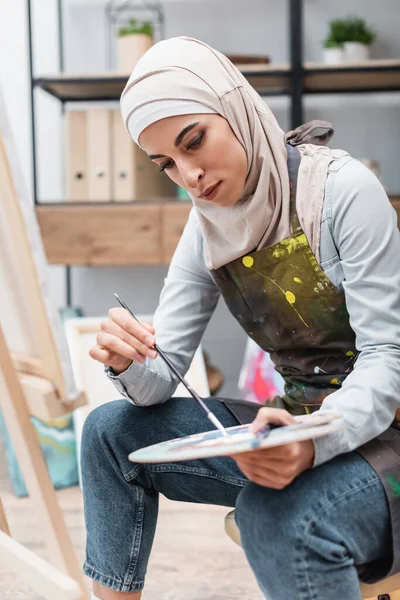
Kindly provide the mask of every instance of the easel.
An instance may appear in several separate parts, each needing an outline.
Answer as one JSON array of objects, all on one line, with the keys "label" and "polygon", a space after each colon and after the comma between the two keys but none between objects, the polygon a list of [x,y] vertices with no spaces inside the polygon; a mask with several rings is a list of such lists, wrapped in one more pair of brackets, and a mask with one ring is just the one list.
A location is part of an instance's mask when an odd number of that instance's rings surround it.
[{"label": "easel", "polygon": [[85,596],[83,595],[80,587],[76,581],[66,576],[39,557],[11,538],[6,517],[2,503],[0,498],[0,564],[7,566],[10,570],[15,572],[18,576],[23,578],[27,585],[35,592],[48,600],[53,600],[55,597],[58,600],[84,600]]},{"label": "easel", "polygon": [[[0,300],[0,326],[0,405],[28,490],[36,509],[52,566],[10,538],[8,525],[2,503],[0,507],[0,546],[1,558],[12,569],[16,568],[18,577],[25,577],[44,597],[66,600],[84,600],[87,596],[82,572],[77,560],[30,417],[31,414],[46,421],[70,412],[77,407],[85,404],[86,400],[83,394],[76,394],[72,399],[70,391],[73,382],[68,373],[68,362],[61,352],[43,295],[43,274],[38,271],[37,257],[43,250],[32,207],[26,200],[24,205],[17,187],[22,178],[16,167],[16,157],[13,151],[11,136],[5,116],[5,109],[0,93],[0,207],[3,229],[9,237],[1,240],[0,266],[12,259],[11,272],[3,270],[3,296]],[[27,352],[14,354],[10,347],[18,336],[23,337],[26,333],[25,345],[19,340],[19,346],[27,347]],[[25,295],[21,299],[21,306],[15,302],[20,300],[18,293],[7,287],[8,282],[23,285]],[[15,337],[10,323],[13,318],[15,323],[28,306],[30,312],[27,319],[22,315],[22,327],[15,329]]]}]

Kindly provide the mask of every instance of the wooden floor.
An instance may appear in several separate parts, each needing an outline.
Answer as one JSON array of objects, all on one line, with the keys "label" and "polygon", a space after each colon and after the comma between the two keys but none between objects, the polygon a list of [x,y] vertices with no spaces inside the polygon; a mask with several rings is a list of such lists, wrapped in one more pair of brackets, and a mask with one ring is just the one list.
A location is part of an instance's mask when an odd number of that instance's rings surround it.
[{"label": "wooden floor", "polygon": [[[227,511],[223,508],[170,502],[163,497],[160,506],[160,517],[148,572],[143,600],[260,600],[264,597],[259,590],[240,548],[234,545],[223,532],[223,517]],[[47,556],[40,535],[40,526],[37,522],[34,509],[29,499],[18,499],[12,494],[4,460],[4,454],[0,439],[0,489],[13,537],[42,556]],[[80,561],[84,561],[84,525],[81,492],[77,487],[57,492],[76,551]],[[0,564],[0,600],[42,600],[20,584],[15,576],[4,570]],[[87,580],[89,590],[91,581]]]}]

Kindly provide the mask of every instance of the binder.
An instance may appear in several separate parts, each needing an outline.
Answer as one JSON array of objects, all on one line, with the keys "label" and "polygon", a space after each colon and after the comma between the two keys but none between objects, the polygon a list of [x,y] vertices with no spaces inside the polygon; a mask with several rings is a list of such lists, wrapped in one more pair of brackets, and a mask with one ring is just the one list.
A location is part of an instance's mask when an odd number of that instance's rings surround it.
[{"label": "binder", "polygon": [[65,112],[66,153],[66,198],[70,201],[88,201],[88,195],[87,149],[86,120],[86,111],[82,110],[73,110]]},{"label": "binder", "polygon": [[124,201],[147,200],[151,198],[170,197],[176,197],[176,186],[165,173],[161,173],[158,166],[150,161],[146,153],[133,142],[123,123],[119,110],[112,110],[112,125],[112,196],[115,201]]},{"label": "binder", "polygon": [[92,108],[87,111],[87,125],[86,129],[87,141],[88,184],[88,201],[105,202],[110,201],[112,197],[111,190],[111,117],[109,109],[97,108]]},{"label": "binder", "polygon": [[135,198],[134,181],[134,144],[129,135],[125,127],[119,110],[113,110],[111,115],[112,125],[112,194],[113,200],[120,201],[131,201]]}]

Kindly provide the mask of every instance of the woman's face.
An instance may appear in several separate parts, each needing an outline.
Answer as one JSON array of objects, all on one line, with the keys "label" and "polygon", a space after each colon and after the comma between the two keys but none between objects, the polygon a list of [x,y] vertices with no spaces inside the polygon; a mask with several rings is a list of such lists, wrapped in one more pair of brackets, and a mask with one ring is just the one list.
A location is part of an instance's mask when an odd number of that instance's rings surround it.
[{"label": "woman's face", "polygon": [[153,161],[177,184],[187,190],[190,194],[219,206],[232,206],[239,200],[243,192],[248,169],[246,153],[234,134],[227,120],[217,114],[201,114],[197,115],[183,115],[166,118],[152,124],[141,133],[139,140],[142,147]]}]

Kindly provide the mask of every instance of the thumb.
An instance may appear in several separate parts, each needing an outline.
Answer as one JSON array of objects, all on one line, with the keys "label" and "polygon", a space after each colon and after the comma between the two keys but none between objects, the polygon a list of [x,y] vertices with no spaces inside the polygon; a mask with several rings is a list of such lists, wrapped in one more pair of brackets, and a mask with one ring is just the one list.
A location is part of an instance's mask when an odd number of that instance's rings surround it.
[{"label": "thumb", "polygon": [[255,419],[251,424],[249,429],[251,433],[257,433],[269,424],[282,425],[292,425],[297,423],[293,416],[287,411],[283,409],[272,408],[264,407],[259,410]]}]

